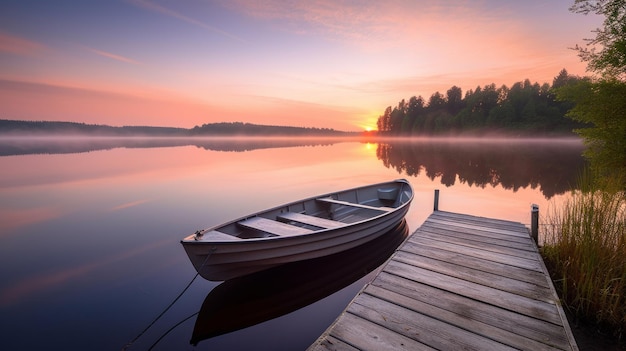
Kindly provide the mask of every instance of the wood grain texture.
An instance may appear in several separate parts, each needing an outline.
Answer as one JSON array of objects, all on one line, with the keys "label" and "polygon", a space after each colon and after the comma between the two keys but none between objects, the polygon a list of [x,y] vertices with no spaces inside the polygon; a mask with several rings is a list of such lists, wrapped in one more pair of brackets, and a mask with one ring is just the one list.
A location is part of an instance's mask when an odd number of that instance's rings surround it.
[{"label": "wood grain texture", "polygon": [[281,236],[286,236],[307,234],[313,232],[312,230],[280,222],[257,216],[238,222],[239,225],[245,227]]},{"label": "wood grain texture", "polygon": [[365,287],[333,324],[309,349],[314,350],[342,350],[349,345],[350,349],[367,350],[404,349],[419,350],[444,350],[453,349],[476,350],[578,350],[559,301],[537,249],[524,224],[514,222],[438,211],[432,214],[394,254],[370,284]]},{"label": "wood grain texture", "polygon": [[310,225],[322,228],[336,228],[341,227],[347,225],[341,222],[323,218],[308,215],[299,213],[291,212],[287,212],[277,216],[277,219],[296,222]]}]

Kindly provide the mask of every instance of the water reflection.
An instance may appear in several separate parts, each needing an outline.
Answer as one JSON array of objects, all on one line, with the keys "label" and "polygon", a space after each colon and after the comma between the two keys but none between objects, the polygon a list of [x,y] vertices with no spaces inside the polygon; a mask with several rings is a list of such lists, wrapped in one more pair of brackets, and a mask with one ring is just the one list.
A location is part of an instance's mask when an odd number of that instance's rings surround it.
[{"label": "water reflection", "polygon": [[483,188],[488,185],[495,186],[499,184],[506,189],[515,191],[529,186],[534,189],[539,187],[543,195],[548,199],[558,194],[562,194],[570,190],[575,186],[579,172],[584,167],[585,161],[581,155],[584,148],[583,143],[578,139],[550,140],[497,140],[493,141],[476,139],[419,139],[408,141],[388,141],[378,144],[377,156],[386,167],[394,169],[409,176],[416,176],[423,172],[432,180],[440,176],[442,184],[448,187],[454,185],[456,181]]},{"label": "water reflection", "polygon": [[[0,343],[5,350],[44,349],[52,345],[62,345],[65,350],[118,350],[148,325],[196,274],[178,241],[187,233],[267,208],[325,192],[403,177],[408,177],[417,194],[406,220],[410,230],[415,230],[432,211],[433,190],[441,187],[437,173],[453,172],[455,185],[442,190],[441,206],[443,210],[529,223],[530,204],[539,203],[542,212],[549,207],[539,189],[524,188],[515,193],[502,187],[469,187],[463,163],[476,162],[483,156],[516,163],[521,178],[554,177],[558,174],[576,176],[577,168],[566,170],[565,160],[579,159],[580,146],[557,149],[529,144],[527,152],[537,152],[540,161],[527,171],[518,165],[533,163],[504,152],[523,153],[503,142],[491,144],[484,153],[472,152],[470,143],[456,145],[425,145],[398,145],[386,141],[379,148],[375,139],[366,144],[354,139],[329,140],[335,144],[310,147],[278,147],[245,152],[220,152],[188,145],[179,147],[157,140],[136,140],[135,147],[118,147],[108,151],[0,157],[0,323],[3,327]],[[216,304],[225,304],[236,299],[234,291],[249,291],[239,299],[253,299],[255,289],[262,289],[266,296],[279,295],[303,274],[302,291],[265,305],[287,303],[313,291],[331,295],[292,312],[259,324],[199,342],[197,350],[304,350],[326,330],[373,273],[333,293],[322,291],[343,278],[342,267],[360,259],[369,259],[369,254],[318,267],[296,268],[264,283],[227,283],[212,293],[224,297]],[[195,312],[216,283],[198,279],[184,295],[131,350],[144,350],[168,328]],[[155,349],[168,350],[188,349],[196,319],[195,315],[161,340]],[[328,281],[311,288],[306,281],[322,275],[331,275]],[[224,141],[214,149],[234,149],[237,141]],[[90,149],[76,146],[57,149],[69,151]],[[411,170],[411,176],[400,176],[411,167],[418,167],[419,172]],[[377,150],[386,152],[384,159],[376,156]],[[535,184],[544,188],[544,180],[540,179]],[[581,162],[569,162],[576,168]],[[553,198],[556,202],[566,195]]]},{"label": "water reflection", "polygon": [[374,240],[351,250],[325,257],[283,265],[261,272],[227,281],[217,286],[206,296],[197,318],[190,343],[195,344],[203,340],[251,326],[292,312],[332,294],[356,281],[384,263],[408,235],[408,227],[404,219],[398,226]]},{"label": "water reflection", "polygon": [[221,138],[217,137],[207,138],[180,138],[166,137],[162,138],[148,137],[64,137],[17,137],[0,139],[0,156],[26,155],[33,154],[62,154],[81,153],[102,150],[108,150],[118,148],[157,148],[170,147],[193,146],[207,150],[237,152],[242,152],[261,149],[303,146],[314,146],[331,145],[343,140],[338,138],[290,138],[274,137],[264,138],[260,137],[230,138]]},{"label": "water reflection", "polygon": [[[418,138],[377,141],[368,139],[367,147],[371,147],[371,142],[377,142],[376,154],[386,167],[394,169],[409,176],[418,176],[423,171],[430,180],[441,177],[441,183],[449,187],[457,182],[480,187],[501,185],[506,189],[516,191],[521,188],[539,188],[546,199],[567,192],[576,184],[579,171],[586,165],[581,153],[585,147],[580,139],[498,139],[494,140],[453,138],[448,139]],[[0,139],[0,156],[39,154],[66,154],[125,148],[133,149],[166,148],[191,146],[210,151],[244,152],[261,149],[332,145],[340,142],[363,141],[356,138],[289,138],[273,137],[181,138],[125,137],[119,138],[99,137],[7,138]]]}]

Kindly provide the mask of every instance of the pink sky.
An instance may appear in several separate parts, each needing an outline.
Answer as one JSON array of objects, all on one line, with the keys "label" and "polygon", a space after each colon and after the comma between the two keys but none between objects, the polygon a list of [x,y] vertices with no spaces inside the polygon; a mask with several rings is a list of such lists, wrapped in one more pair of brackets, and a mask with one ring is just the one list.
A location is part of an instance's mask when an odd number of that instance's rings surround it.
[{"label": "pink sky", "polygon": [[46,2],[27,0],[6,5],[0,13],[0,119],[54,120],[116,125],[147,125],[191,127],[205,123],[229,121],[356,130],[372,127],[387,106],[395,106],[399,100],[421,95],[427,99],[435,91],[443,92],[455,84],[465,91],[488,84],[509,85],[525,79],[549,84],[563,67],[572,74],[585,75],[585,66],[569,47],[582,43],[600,23],[599,18],[573,14],[567,10],[573,1],[423,1],[405,0],[385,1],[327,0],[263,1],[235,0],[191,1],[138,0],[97,2],[65,0]]}]

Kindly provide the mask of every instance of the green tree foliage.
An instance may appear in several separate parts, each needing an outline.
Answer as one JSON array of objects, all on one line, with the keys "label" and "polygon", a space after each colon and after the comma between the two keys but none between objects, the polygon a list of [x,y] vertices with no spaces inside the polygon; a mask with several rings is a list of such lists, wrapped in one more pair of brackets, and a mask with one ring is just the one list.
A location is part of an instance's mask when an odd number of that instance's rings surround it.
[{"label": "green tree foliage", "polygon": [[452,115],[456,114],[462,110],[464,106],[464,102],[462,98],[462,88],[454,86],[447,91],[446,96],[447,111]]},{"label": "green tree foliage", "polygon": [[626,80],[626,0],[576,0],[570,10],[577,13],[586,14],[596,14],[604,17],[603,27],[599,28],[594,31],[596,35],[594,39],[586,39],[587,43],[587,47],[575,46],[582,60],[588,63],[588,69],[608,77],[617,79],[622,81]]},{"label": "green tree foliage", "polygon": [[[527,80],[516,83],[510,88],[505,85],[498,87],[494,84],[468,90],[464,96],[461,88],[453,85],[444,95],[439,92],[433,93],[427,101],[422,97],[413,96],[407,101],[402,99],[396,107],[387,107],[384,114],[378,118],[378,129],[381,134],[393,136],[456,134],[471,132],[475,133],[493,131],[521,134],[552,133],[571,133],[574,128],[581,128],[583,124],[565,117],[565,113],[574,105],[570,102],[557,100],[552,88],[548,83],[541,85]],[[567,74],[566,70],[562,70],[552,83],[554,87],[576,84],[581,78]]]},{"label": "green tree foliage", "polygon": [[[604,16],[603,27],[595,30],[595,38],[587,40],[587,47],[576,46],[579,55],[588,65],[588,70],[597,74],[599,78],[582,80],[575,84],[564,84],[556,89],[559,100],[572,102],[574,106],[568,114],[573,119],[587,124],[589,128],[584,128],[577,131],[585,140],[589,147],[586,153],[596,171],[604,175],[625,175],[626,169],[626,0],[602,0],[588,1],[576,0],[570,10],[578,13]],[[559,85],[565,79],[559,79]]]},{"label": "green tree foliage", "polygon": [[588,128],[577,129],[577,133],[583,137],[588,147],[585,154],[591,162],[591,166],[603,175],[626,175],[626,84],[615,79],[594,81],[587,79],[574,84],[559,88],[558,93],[559,98],[568,101],[572,101],[576,103],[567,115],[590,126]]}]

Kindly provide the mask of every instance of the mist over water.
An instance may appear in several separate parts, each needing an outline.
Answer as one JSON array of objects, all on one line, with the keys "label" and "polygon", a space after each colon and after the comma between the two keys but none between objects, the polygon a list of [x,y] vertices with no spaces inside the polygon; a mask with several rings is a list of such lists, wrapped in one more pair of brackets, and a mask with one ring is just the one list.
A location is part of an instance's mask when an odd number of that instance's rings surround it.
[{"label": "mist over water", "polygon": [[32,136],[5,136],[0,139],[0,156],[39,154],[55,154],[78,153],[119,148],[155,148],[189,146],[194,146],[208,150],[221,151],[233,151],[238,152],[249,151],[257,149],[298,146],[310,146],[327,145],[348,140],[344,138],[297,138],[287,136],[281,137],[143,137],[139,136],[131,137],[116,137],[104,136],[88,137],[76,135],[50,137]]},{"label": "mist over water", "polygon": [[[531,203],[539,203],[541,211],[566,197],[583,165],[581,140],[426,139],[410,140],[261,138],[243,139],[189,138],[106,138],[18,139],[2,138],[0,142],[0,291],[0,345],[9,349],[62,348],[66,350],[118,350],[140,333],[183,289],[196,273],[178,241],[190,233],[244,215],[301,198],[360,185],[406,177],[415,189],[415,199],[405,220],[411,234],[432,211],[433,189],[441,189],[440,209],[529,223]],[[291,350],[307,348],[332,322],[372,275],[354,278],[327,297],[260,324],[199,341],[197,349]],[[192,316],[161,339],[154,350],[188,349],[197,319],[193,316],[219,283],[197,279],[173,308],[129,349],[145,350],[177,323]],[[240,284],[229,284],[214,293],[237,288]],[[286,281],[291,272],[280,271]],[[303,268],[292,274],[306,275]],[[372,260],[382,260],[372,252]],[[358,257],[371,257],[366,252]]]}]

